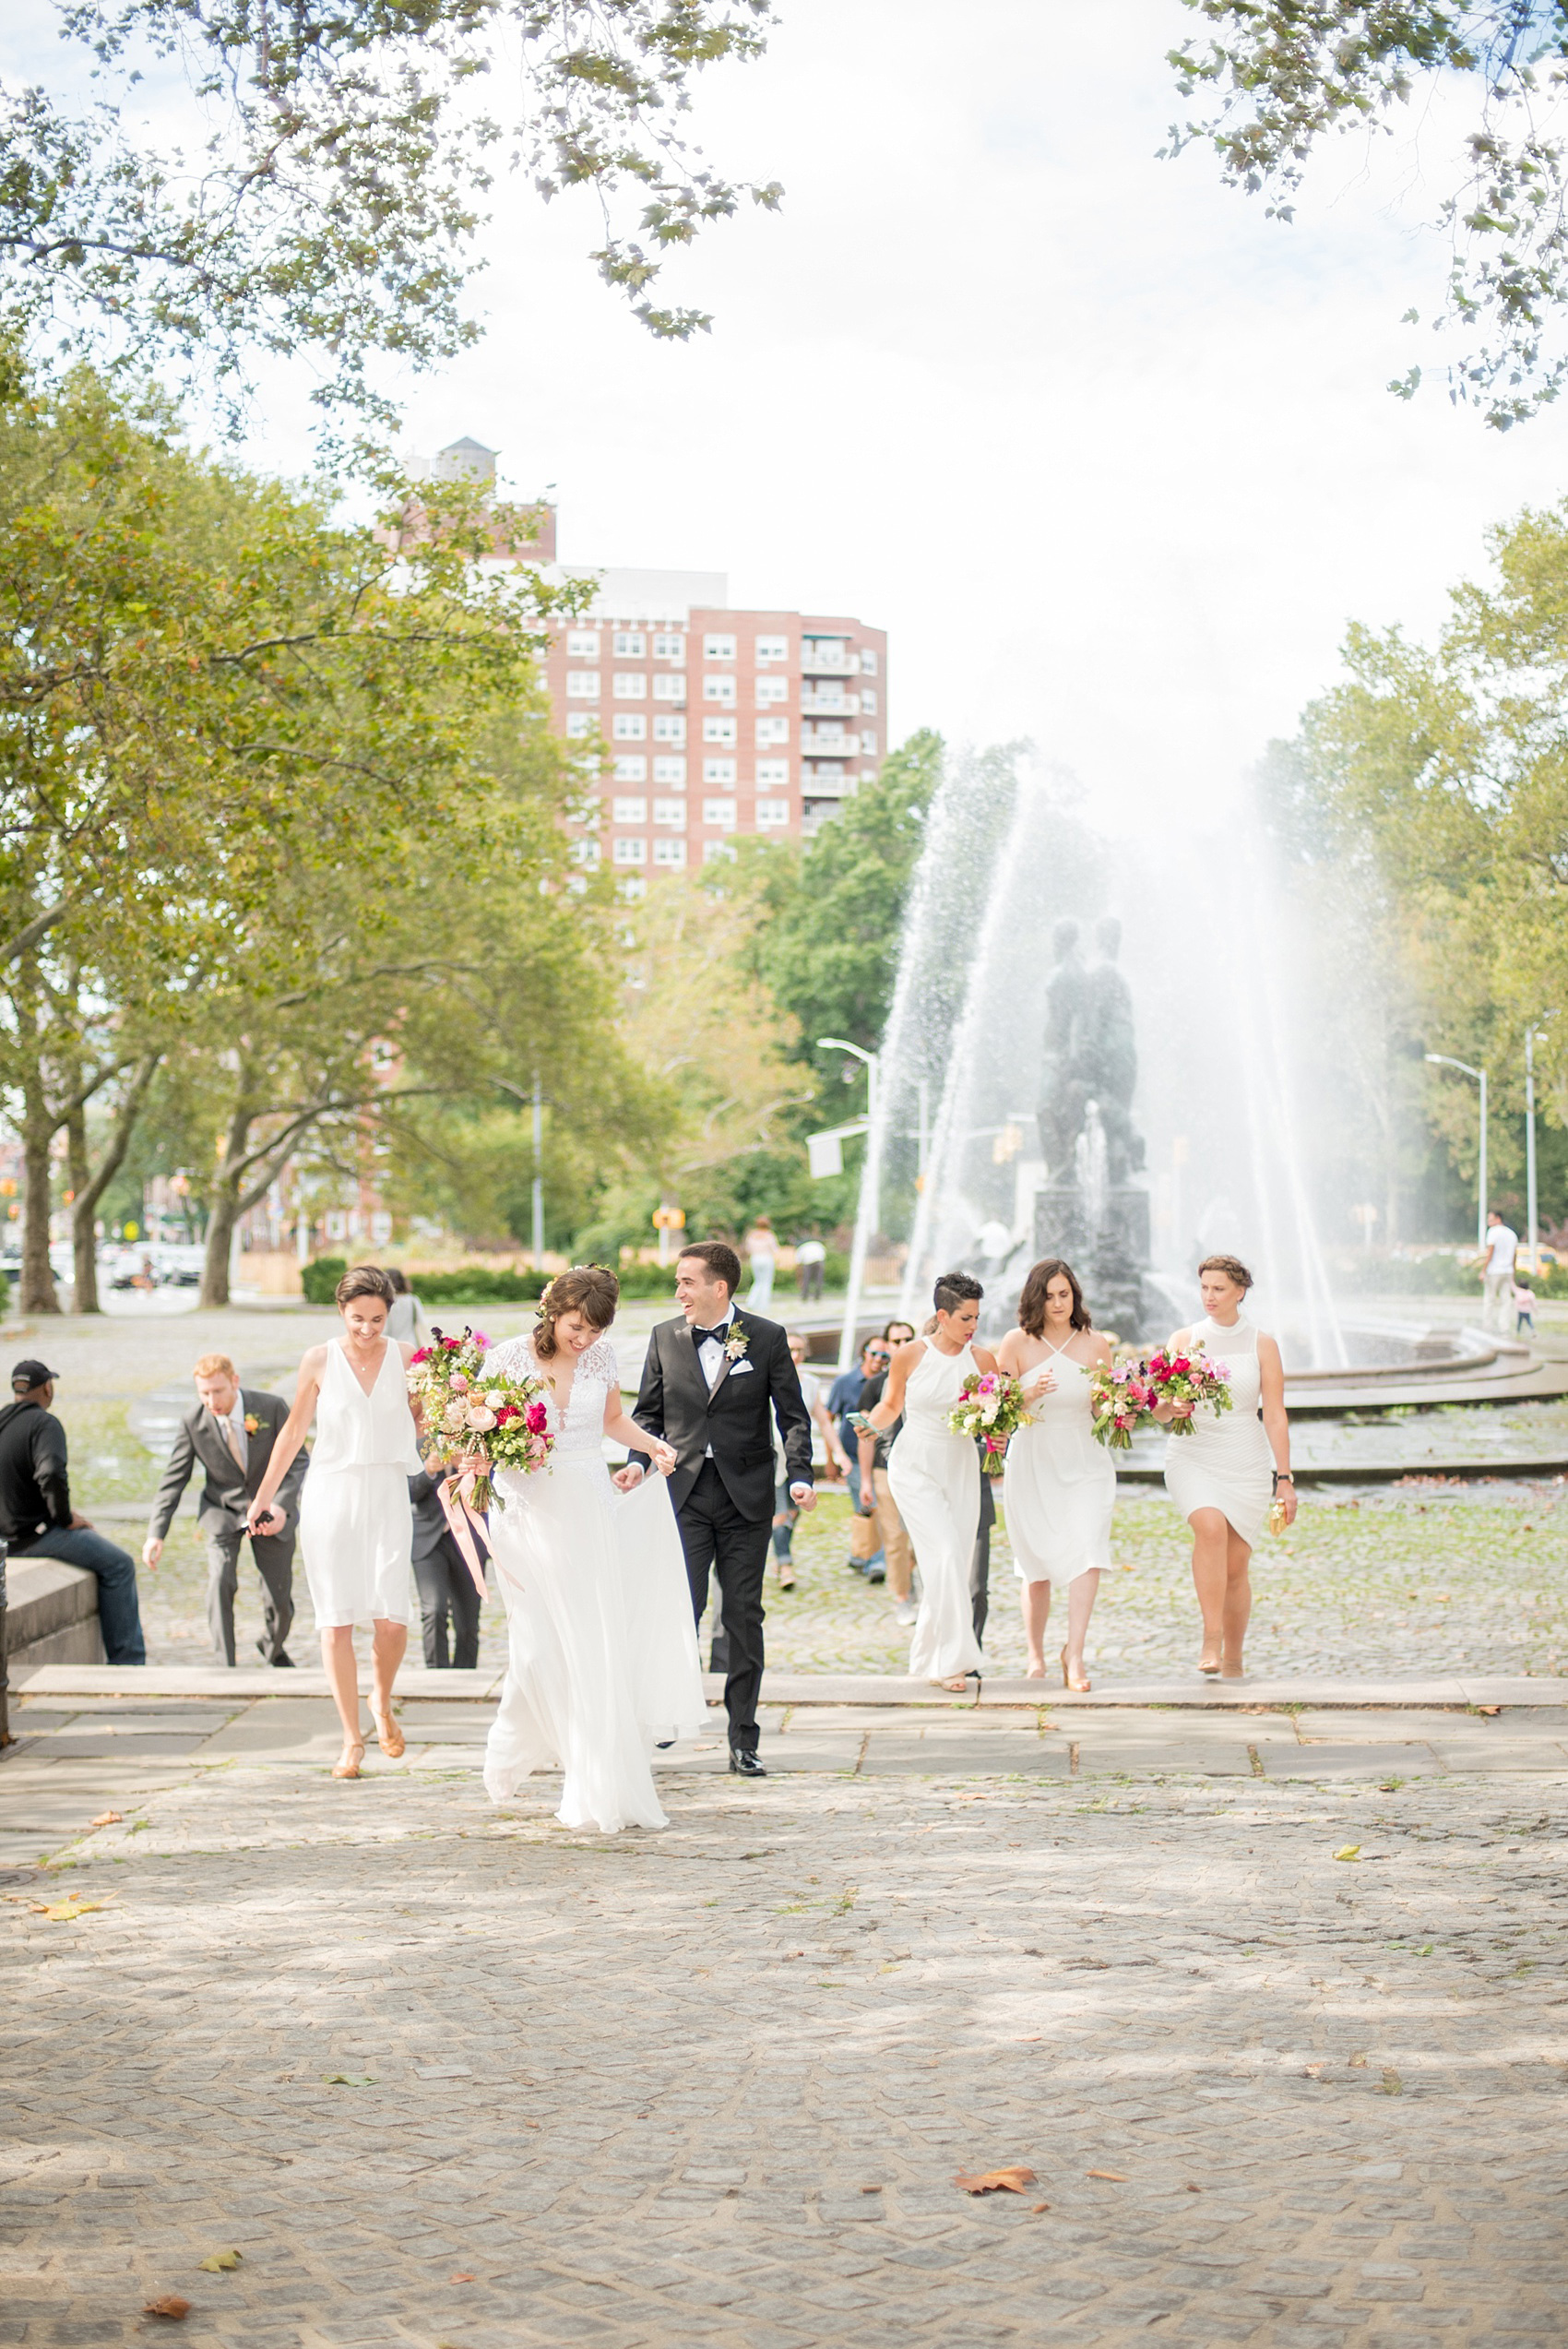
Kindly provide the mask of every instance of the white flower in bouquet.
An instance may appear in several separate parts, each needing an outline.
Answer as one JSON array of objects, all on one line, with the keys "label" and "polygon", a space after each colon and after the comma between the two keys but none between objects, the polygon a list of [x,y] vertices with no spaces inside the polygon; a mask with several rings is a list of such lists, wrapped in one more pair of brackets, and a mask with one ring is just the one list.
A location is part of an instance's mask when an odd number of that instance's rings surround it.
[{"label": "white flower in bouquet", "polygon": [[496,1424],[496,1413],[481,1402],[469,1405],[465,1412],[462,1424],[469,1430],[482,1432],[493,1428]]}]

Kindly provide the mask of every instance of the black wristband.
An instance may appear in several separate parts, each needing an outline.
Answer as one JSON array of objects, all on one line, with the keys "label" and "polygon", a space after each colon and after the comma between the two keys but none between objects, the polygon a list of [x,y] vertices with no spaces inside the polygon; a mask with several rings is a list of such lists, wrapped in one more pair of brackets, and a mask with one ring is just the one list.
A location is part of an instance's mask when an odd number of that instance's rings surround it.
[{"label": "black wristband", "polygon": [[1288,1471],[1284,1472],[1274,1470],[1273,1474],[1273,1486],[1276,1490],[1281,1482],[1294,1484],[1293,1473]]}]

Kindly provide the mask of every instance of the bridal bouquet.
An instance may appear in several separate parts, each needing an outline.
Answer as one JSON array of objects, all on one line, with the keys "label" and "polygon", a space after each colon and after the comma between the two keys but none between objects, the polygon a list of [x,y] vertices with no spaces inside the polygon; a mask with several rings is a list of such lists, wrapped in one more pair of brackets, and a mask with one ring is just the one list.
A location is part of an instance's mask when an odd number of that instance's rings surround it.
[{"label": "bridal bouquet", "polygon": [[1090,1389],[1093,1436],[1110,1449],[1130,1449],[1134,1432],[1148,1413],[1158,1397],[1148,1378],[1145,1363],[1135,1356],[1097,1367],[1091,1375]]},{"label": "bridal bouquet", "polygon": [[493,1501],[493,1472],[501,1467],[525,1474],[544,1467],[554,1439],[549,1432],[544,1386],[539,1380],[483,1369],[489,1340],[467,1328],[459,1339],[436,1330],[432,1344],[412,1355],[407,1375],[410,1392],[419,1405],[431,1452],[448,1479],[458,1483],[462,1502],[475,1514],[486,1510]]},{"label": "bridal bouquet", "polygon": [[[1151,1390],[1151,1404],[1165,1401],[1209,1405],[1218,1413],[1232,1408],[1227,1365],[1211,1362],[1200,1345],[1187,1353],[1172,1353],[1168,1349],[1157,1349],[1142,1366]],[[1185,1413],[1170,1422],[1170,1432],[1179,1437],[1192,1434],[1193,1415]]]},{"label": "bridal bouquet", "polygon": [[948,1413],[948,1425],[954,1432],[980,1441],[984,1448],[982,1469],[992,1477],[1004,1473],[1006,1447],[1011,1435],[1028,1423],[1031,1415],[1019,1380],[1004,1372],[983,1373],[976,1371],[967,1376],[957,1402]]}]

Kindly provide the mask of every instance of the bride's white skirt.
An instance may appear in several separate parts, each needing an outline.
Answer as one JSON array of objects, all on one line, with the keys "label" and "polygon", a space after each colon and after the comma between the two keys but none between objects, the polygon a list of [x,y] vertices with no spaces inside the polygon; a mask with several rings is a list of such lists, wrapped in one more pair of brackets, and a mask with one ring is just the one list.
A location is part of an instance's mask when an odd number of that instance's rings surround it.
[{"label": "bride's white skirt", "polygon": [[601,1459],[576,1459],[527,1478],[506,1475],[497,1481],[507,1505],[490,1513],[495,1579],[508,1616],[509,1663],[500,1707],[488,1736],[484,1777],[492,1800],[505,1800],[535,1770],[559,1765],[565,1778],[557,1817],[565,1826],[615,1831],[629,1824],[659,1829],[668,1824],[655,1791],[649,1759],[656,1744],[706,1730],[707,1713],[684,1559],[666,1482],[651,1476],[629,1495],[616,1491]]}]

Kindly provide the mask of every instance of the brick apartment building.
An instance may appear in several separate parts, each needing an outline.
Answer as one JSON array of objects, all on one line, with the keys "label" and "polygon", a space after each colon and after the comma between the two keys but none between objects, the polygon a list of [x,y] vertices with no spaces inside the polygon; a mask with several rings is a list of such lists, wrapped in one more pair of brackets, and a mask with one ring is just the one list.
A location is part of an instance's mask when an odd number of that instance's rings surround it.
[{"label": "brick apartment building", "polygon": [[[555,510],[546,507],[535,540],[515,554],[554,577],[598,577],[595,602],[576,622],[553,630],[546,666],[553,726],[569,742],[601,738],[608,755],[596,826],[586,828],[576,851],[584,864],[608,863],[635,896],[650,876],[723,856],[736,836],[806,837],[872,774],[886,749],[886,636],[847,615],[730,609],[724,574],[555,566]],[[469,439],[442,450],[434,470],[493,478],[495,454]]]}]

